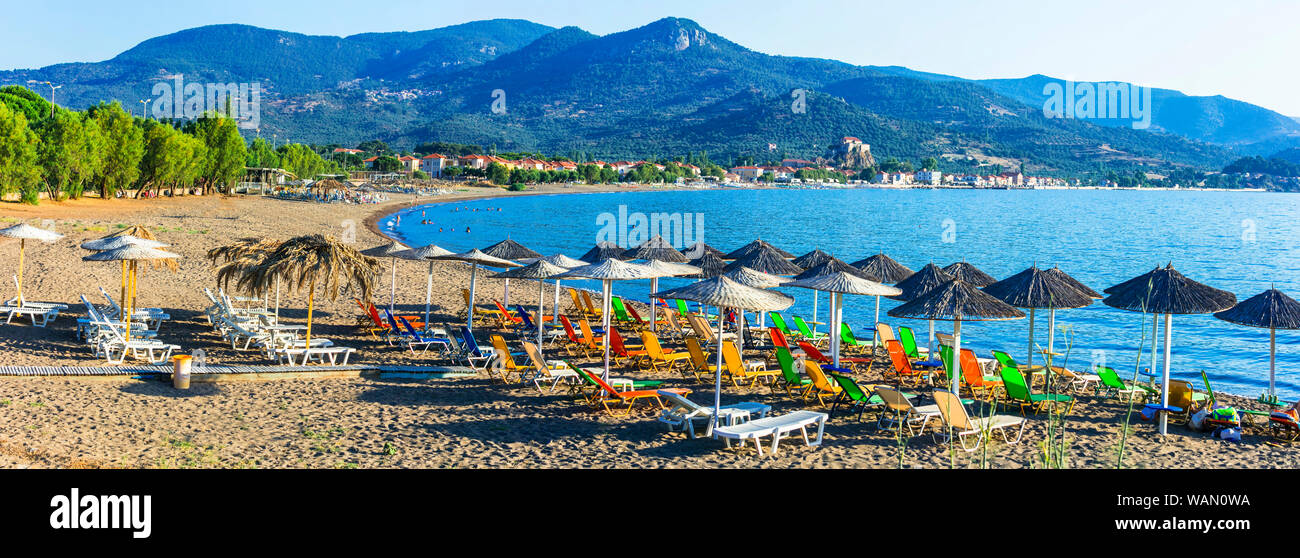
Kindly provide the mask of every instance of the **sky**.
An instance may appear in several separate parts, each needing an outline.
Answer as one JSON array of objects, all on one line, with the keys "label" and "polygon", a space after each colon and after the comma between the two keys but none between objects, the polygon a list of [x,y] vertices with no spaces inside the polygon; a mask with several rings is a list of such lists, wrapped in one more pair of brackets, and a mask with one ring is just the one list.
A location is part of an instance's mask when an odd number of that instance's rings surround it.
[{"label": "sky", "polygon": [[1294,54],[1300,51],[1300,0],[1167,1],[935,0],[902,1],[730,0],[537,0],[433,1],[385,0],[376,4],[327,0],[231,0],[203,3],[145,0],[119,5],[104,1],[67,0],[59,2],[21,2],[6,6],[0,33],[12,47],[0,50],[0,69],[33,68],[64,62],[106,60],[148,38],[206,24],[239,23],[308,34],[345,36],[365,32],[422,30],[482,19],[520,18],[556,27],[574,25],[601,35],[638,27],[666,16],[683,17],[748,48],[765,53],[835,59],[859,65],[893,65],[969,78],[1006,78],[1040,74],[1083,81],[1124,81],[1197,95],[1220,95],[1253,103],[1292,116],[1300,116],[1300,72],[1296,72]]}]

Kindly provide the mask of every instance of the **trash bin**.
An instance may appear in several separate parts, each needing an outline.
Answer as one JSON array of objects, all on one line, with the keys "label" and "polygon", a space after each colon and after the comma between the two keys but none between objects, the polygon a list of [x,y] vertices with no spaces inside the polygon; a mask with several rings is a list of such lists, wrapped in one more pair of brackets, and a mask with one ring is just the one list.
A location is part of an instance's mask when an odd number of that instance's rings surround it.
[{"label": "trash bin", "polygon": [[188,355],[177,355],[172,357],[174,369],[173,378],[174,389],[189,389],[190,385],[190,374],[193,357]]}]

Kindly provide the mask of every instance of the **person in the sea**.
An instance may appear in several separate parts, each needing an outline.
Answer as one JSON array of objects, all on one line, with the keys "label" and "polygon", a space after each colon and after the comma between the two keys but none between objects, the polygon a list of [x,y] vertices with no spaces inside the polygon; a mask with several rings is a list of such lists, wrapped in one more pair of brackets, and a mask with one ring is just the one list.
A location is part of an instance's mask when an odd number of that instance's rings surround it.
[{"label": "person in the sea", "polygon": [[469,234],[470,232],[470,228],[468,227],[466,227],[466,233]]}]

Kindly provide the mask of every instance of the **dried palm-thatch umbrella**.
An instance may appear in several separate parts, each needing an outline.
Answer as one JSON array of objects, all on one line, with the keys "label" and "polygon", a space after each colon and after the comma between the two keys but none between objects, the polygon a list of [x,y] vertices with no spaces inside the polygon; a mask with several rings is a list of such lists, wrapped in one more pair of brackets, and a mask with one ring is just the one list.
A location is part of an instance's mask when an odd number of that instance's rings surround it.
[{"label": "dried palm-thatch umbrella", "polygon": [[625,254],[628,251],[614,243],[608,242],[603,242],[597,244],[578,259],[588,264],[598,263],[608,259],[618,259],[623,260],[628,259]]},{"label": "dried palm-thatch umbrella", "polygon": [[361,251],[361,254],[376,258],[387,258],[391,260],[390,267],[390,304],[388,309],[390,313],[395,313],[395,307],[396,264],[398,260],[408,257],[410,248],[404,244],[395,240],[388,243]]},{"label": "dried palm-thatch umbrella", "polygon": [[655,235],[634,249],[630,250],[624,255],[624,259],[639,260],[656,260],[671,263],[685,263],[690,260],[686,255],[676,249],[660,235]]},{"label": "dried palm-thatch umbrella", "polygon": [[[796,280],[810,279],[824,275],[844,273],[869,281],[880,283],[878,278],[832,256],[830,259],[795,276]],[[814,304],[813,321],[817,321],[818,291],[814,289]],[[875,295],[876,306],[875,317],[877,323],[879,319],[881,295]],[[838,330],[831,330],[831,339],[835,341],[839,336]],[[812,324],[815,333],[816,324]],[[890,290],[891,293],[896,294],[895,290]],[[875,329],[873,324],[873,334]]]},{"label": "dried palm-thatch umbrella", "polygon": [[364,255],[353,247],[330,236],[317,234],[296,237],[286,240],[264,255],[256,265],[239,268],[234,271],[239,274],[237,287],[260,297],[280,281],[291,291],[299,291],[305,286],[308,291],[308,308],[305,346],[310,348],[314,313],[315,294],[320,289],[334,301],[345,287],[357,289],[362,300],[370,300],[380,268],[380,262],[375,258]]},{"label": "dried palm-thatch umbrella", "polygon": [[[722,276],[703,280],[684,287],[673,289],[653,294],[657,298],[673,298],[697,302],[702,305],[714,306],[721,309],[732,308],[762,312],[786,310],[794,303],[794,299],[782,293],[749,287]],[[715,402],[713,418],[716,429],[721,405],[720,396],[722,388],[723,352],[722,329],[723,321],[720,316],[717,322],[717,361],[715,369]]]},{"label": "dried palm-thatch umbrella", "polygon": [[[658,291],[660,277],[688,277],[697,275],[702,272],[701,268],[683,263],[662,261],[657,259],[648,259],[643,263],[656,274],[650,280],[650,294]],[[652,332],[657,333],[657,305],[652,296],[649,301]]]},{"label": "dried palm-thatch umbrella", "polygon": [[[1127,281],[1112,288],[1110,296],[1102,301],[1106,305],[1124,310],[1164,315],[1165,323],[1163,345],[1164,349],[1161,408],[1167,408],[1171,364],[1172,322],[1173,315],[1184,315],[1214,313],[1229,309],[1236,305],[1237,299],[1233,293],[1208,286],[1187,278],[1170,266],[1155,270],[1137,279]],[[1167,434],[1167,413],[1160,412],[1160,435]]]},{"label": "dried palm-thatch umbrella", "polygon": [[1073,286],[1079,282],[1063,280],[1069,276],[1063,272],[1050,274],[1034,266],[1003,280],[984,287],[984,292],[1015,307],[1029,309],[1029,326],[1027,366],[1032,368],[1034,360],[1035,309],[1049,309],[1049,337],[1047,350],[1049,354],[1054,354],[1054,340],[1055,314],[1057,309],[1068,309],[1081,308],[1091,305],[1095,299]]},{"label": "dried palm-thatch umbrella", "polygon": [[[573,269],[555,277],[570,279],[592,279],[601,281],[603,294],[602,307],[602,323],[604,331],[608,332],[611,327],[610,313],[612,282],[626,280],[649,279],[658,277],[657,272],[647,266],[626,262],[616,259],[610,258],[597,263]],[[610,334],[604,334],[604,370],[603,377],[608,379],[609,367]]]},{"label": "dried palm-thatch umbrella", "polygon": [[1300,303],[1275,288],[1271,289],[1244,301],[1228,310],[1216,313],[1215,317],[1228,322],[1251,327],[1268,328],[1270,332],[1269,396],[1275,396],[1276,329],[1293,330],[1300,330]]},{"label": "dried palm-thatch umbrella", "polygon": [[760,249],[767,249],[774,252],[780,257],[788,260],[795,259],[793,255],[772,245],[761,239],[756,239],[750,243],[734,251],[723,256],[724,259],[731,260],[736,260],[741,259]]},{"label": "dried palm-thatch umbrella", "polygon": [[166,259],[179,259],[179,255],[158,249],[132,245],[128,245],[112,250],[101,251],[82,258],[86,261],[114,261],[129,262],[130,274],[128,293],[125,304],[122,308],[121,320],[125,322],[125,340],[130,343],[131,337],[131,324],[134,313],[136,294],[137,274],[137,261],[154,261]]},{"label": "dried palm-thatch umbrella", "polygon": [[745,267],[773,275],[792,276],[802,272],[803,268],[795,265],[773,248],[765,246],[751,251],[743,256],[732,261],[727,267],[728,271],[741,267]]},{"label": "dried palm-thatch umbrella", "polygon": [[[219,263],[226,264],[218,269],[217,280],[218,284],[227,283],[233,278],[236,282],[243,272],[243,268],[251,267],[260,263],[264,257],[280,245],[280,241],[251,237],[242,238],[231,244],[211,249],[207,253],[207,257],[215,266]],[[277,280],[275,289],[274,317],[278,323],[280,304],[280,285]],[[271,296],[268,290],[266,297]]]},{"label": "dried palm-thatch umbrella", "polygon": [[850,264],[870,275],[879,278],[880,282],[891,284],[896,284],[910,277],[915,272],[881,252],[877,254]]},{"label": "dried palm-thatch umbrella", "polygon": [[843,320],[843,294],[851,294],[873,296],[879,301],[880,296],[893,296],[901,293],[900,289],[861,277],[858,270],[849,266],[855,273],[842,270],[821,274],[784,284],[788,286],[810,289],[816,292],[831,292],[831,304],[830,311],[831,319],[830,340],[833,363],[834,367],[839,367],[840,361],[841,335],[840,331]]},{"label": "dried palm-thatch umbrella", "polygon": [[1043,274],[1065,283],[1095,300],[1100,300],[1104,297],[1099,293],[1089,287],[1056,267],[1051,268],[1053,269],[1043,270]]},{"label": "dried palm-thatch umbrella", "polygon": [[793,259],[791,263],[805,269],[816,267],[834,258],[833,256],[819,249],[815,249],[803,255]]},{"label": "dried palm-thatch umbrella", "polygon": [[[536,252],[509,238],[482,250],[485,254],[502,259],[515,261],[530,260],[541,257],[540,253]],[[510,304],[509,295],[509,287],[510,283],[509,278],[504,279],[503,294],[503,304],[508,308]],[[531,261],[523,263],[533,263]]]},{"label": "dried palm-thatch umbrella", "polygon": [[995,283],[997,279],[979,269],[973,265],[963,260],[943,268],[943,270],[951,276],[981,288],[989,285]]},{"label": "dried palm-thatch umbrella", "polygon": [[430,320],[432,291],[433,287],[433,271],[434,259],[451,254],[451,252],[435,245],[431,244],[422,247],[410,249],[403,257],[404,259],[420,261],[426,261],[428,266],[427,274],[426,293],[426,302],[424,316],[424,322],[426,329],[431,329]]},{"label": "dried palm-thatch umbrella", "polygon": [[[169,246],[152,238],[143,238],[127,234],[116,234],[85,242],[80,246],[84,249],[95,251],[103,251],[112,250],[128,246],[137,246],[149,248],[161,248]],[[124,307],[127,293],[128,275],[128,265],[127,261],[121,261],[121,287],[120,304]],[[169,269],[175,272],[178,268],[173,261]],[[137,230],[148,232],[147,230],[137,226]],[[156,266],[159,262],[153,262]]]},{"label": "dried palm-thatch umbrella", "polygon": [[[493,275],[494,278],[508,279],[512,278],[521,279],[532,279],[538,281],[539,290],[538,313],[536,318],[537,336],[537,346],[539,350],[543,347],[544,307],[544,296],[545,280],[552,278],[567,272],[568,268],[552,264],[544,259],[540,259],[526,266],[512,269]],[[558,304],[552,311],[558,314]]]},{"label": "dried palm-thatch umbrella", "polygon": [[705,243],[701,242],[697,242],[687,247],[683,252],[687,257],[697,260],[709,254],[721,258],[725,256],[724,252]]},{"label": "dried palm-thatch umbrella", "polygon": [[479,250],[474,249],[467,252],[456,254],[450,254],[433,258],[439,260],[459,261],[471,264],[471,276],[467,314],[467,327],[472,333],[473,325],[477,270],[480,265],[488,267],[501,268],[521,267],[521,265],[512,261],[487,255]]},{"label": "dried palm-thatch umbrella", "polygon": [[954,325],[954,340],[953,355],[954,369],[950,375],[952,393],[959,394],[960,376],[956,363],[960,362],[961,348],[961,325],[963,321],[984,321],[1007,320],[1025,318],[1024,314],[1017,309],[996,298],[981,291],[973,285],[954,278],[912,300],[889,311],[888,315],[894,317],[932,320],[951,320]]},{"label": "dried palm-thatch umbrella", "polygon": [[25,224],[20,224],[0,230],[0,236],[20,239],[20,248],[18,264],[17,285],[17,295],[16,302],[18,306],[23,306],[25,301],[22,292],[22,280],[25,255],[25,240],[31,239],[49,243],[63,237],[62,234]]},{"label": "dried palm-thatch umbrella", "polygon": [[[895,285],[901,290],[902,294],[891,297],[896,300],[907,302],[913,300],[942,285],[953,279],[953,277],[931,262],[917,272]],[[936,355],[934,346],[935,338],[934,323],[932,319],[928,324],[929,335],[928,342],[929,355]],[[873,335],[873,350],[878,337]]]},{"label": "dried palm-thatch umbrella", "polygon": [[[588,265],[587,262],[572,258],[563,254],[557,254],[539,259],[550,264],[568,269],[572,269]],[[556,278],[554,286],[554,300],[553,307],[555,310],[552,316],[552,324],[560,324],[560,285],[561,281]],[[531,261],[523,261],[520,263],[535,263]]]},{"label": "dried palm-thatch umbrella", "polygon": [[[785,282],[783,278],[742,266],[734,268],[721,275],[744,285],[761,289],[775,288]],[[744,337],[745,309],[739,309],[740,319],[737,325],[739,349],[744,349]],[[760,328],[766,328],[766,313],[759,313],[760,323]],[[816,299],[814,305],[814,313],[816,306]]]},{"label": "dried palm-thatch umbrella", "polygon": [[702,270],[699,274],[693,277],[700,278],[710,278],[720,276],[725,272],[726,264],[719,255],[711,252],[705,252],[702,256],[688,263]]}]

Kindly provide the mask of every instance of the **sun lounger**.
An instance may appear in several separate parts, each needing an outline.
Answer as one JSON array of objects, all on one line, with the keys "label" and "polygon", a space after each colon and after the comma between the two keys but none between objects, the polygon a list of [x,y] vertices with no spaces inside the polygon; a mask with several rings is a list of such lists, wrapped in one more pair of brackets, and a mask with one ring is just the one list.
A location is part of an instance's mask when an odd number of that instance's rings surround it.
[{"label": "sun lounger", "polygon": [[[586,380],[596,385],[598,389],[591,401],[601,405],[610,416],[629,416],[634,408],[637,401],[644,399],[653,399],[662,410],[663,406],[659,391],[668,391],[682,395],[688,395],[692,390],[680,388],[674,388],[666,390],[634,389],[619,391],[599,376],[569,365],[574,369]],[[616,413],[610,404],[626,403],[627,407],[622,413]]]},{"label": "sun lounger", "polygon": [[[313,361],[323,364],[327,359],[330,365],[347,365],[351,355],[355,353],[355,349],[348,347],[322,346],[315,346],[316,339],[313,339],[313,348],[300,347],[279,348],[274,350],[277,359],[281,364],[292,365],[305,365]],[[339,357],[342,357],[342,362],[339,362]]]},{"label": "sun lounger", "polygon": [[[770,450],[773,454],[777,453],[780,440],[796,430],[800,432],[806,445],[810,447],[820,446],[823,440],[824,427],[829,415],[825,413],[801,410],[785,415],[759,419],[736,425],[719,427],[713,431],[713,436],[724,440],[729,448],[731,440],[738,440],[743,448],[746,440],[752,440],[760,457],[763,453],[761,442],[762,437],[772,436],[772,442]],[[809,440],[807,428],[815,424],[818,428],[815,440]]]},{"label": "sun lounger", "polygon": [[791,397],[798,397],[802,400],[806,400],[814,386],[812,380],[801,376],[795,367],[795,361],[788,349],[778,346],[775,350],[777,360],[782,374],[780,381],[782,386]]},{"label": "sun lounger", "polygon": [[581,383],[581,378],[578,372],[563,361],[546,361],[538,347],[531,342],[525,341],[521,344],[533,367],[534,371],[531,376],[523,379],[523,381],[532,381],[539,391],[544,393],[542,383],[549,380],[551,384],[550,392],[554,392],[561,382],[568,382],[572,387]]},{"label": "sun lounger", "polygon": [[[981,444],[991,440],[992,432],[998,431],[1006,443],[1012,445],[1020,443],[1027,420],[1023,417],[1017,417],[1010,415],[994,415],[987,417],[970,417],[958,396],[948,391],[936,390],[933,394],[945,425],[951,426],[963,450],[969,453],[977,450]],[[1017,434],[1013,441],[1008,435],[1007,430],[1018,426]],[[975,436],[976,441],[973,447],[967,445],[967,437]],[[936,432],[936,438],[947,433],[942,429]]]},{"label": "sun lounger", "polygon": [[[704,437],[711,437],[713,429],[713,407],[700,406],[684,396],[671,391],[660,390],[658,394],[673,405],[661,411],[658,421],[667,425],[669,432],[679,429],[685,433],[688,439],[696,438],[694,422],[701,420],[708,421]],[[771,410],[771,405],[754,402],[743,402],[737,404],[725,405],[720,408],[719,423],[725,426],[731,426],[751,420],[756,414],[758,418],[765,418]]]},{"label": "sun lounger", "polygon": [[888,387],[879,386],[874,390],[885,406],[886,412],[881,412],[877,422],[877,429],[888,430],[902,425],[907,429],[909,437],[913,437],[924,434],[926,428],[933,419],[943,419],[938,405],[914,406],[910,400],[913,396]]}]

